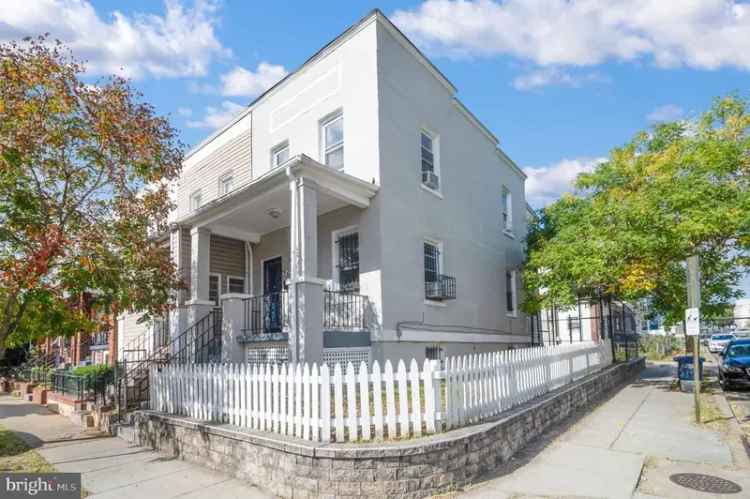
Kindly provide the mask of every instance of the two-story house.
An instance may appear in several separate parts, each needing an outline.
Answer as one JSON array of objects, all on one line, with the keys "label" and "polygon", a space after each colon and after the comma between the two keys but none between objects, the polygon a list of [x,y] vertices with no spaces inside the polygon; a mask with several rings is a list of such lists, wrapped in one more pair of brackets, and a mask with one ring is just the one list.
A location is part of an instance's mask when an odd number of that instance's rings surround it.
[{"label": "two-story house", "polygon": [[[177,189],[177,204],[169,240],[172,255],[187,285],[168,321],[172,341],[197,323],[204,324],[214,307],[224,307],[221,323],[224,360],[295,360],[320,361],[414,358],[418,360],[477,351],[491,351],[529,343],[526,320],[519,308],[519,276],[526,228],[524,174],[499,147],[497,138],[457,99],[455,86],[377,9],[323,47],[297,69],[252,102],[241,114],[188,153]],[[131,335],[142,334],[133,316],[123,316],[119,330]]]}]

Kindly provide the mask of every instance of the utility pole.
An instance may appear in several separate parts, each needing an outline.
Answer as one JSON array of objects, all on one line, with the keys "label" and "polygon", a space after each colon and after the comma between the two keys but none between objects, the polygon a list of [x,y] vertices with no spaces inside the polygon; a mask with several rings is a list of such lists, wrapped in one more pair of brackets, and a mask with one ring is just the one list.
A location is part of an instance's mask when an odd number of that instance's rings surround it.
[{"label": "utility pole", "polygon": [[700,278],[699,257],[695,255],[687,258],[687,276],[688,310],[686,313],[686,319],[693,317],[688,325],[687,332],[691,337],[693,342],[693,354],[694,396],[695,414],[696,422],[700,423],[701,419],[700,410],[700,342],[700,316],[699,311],[701,299],[700,292]]}]

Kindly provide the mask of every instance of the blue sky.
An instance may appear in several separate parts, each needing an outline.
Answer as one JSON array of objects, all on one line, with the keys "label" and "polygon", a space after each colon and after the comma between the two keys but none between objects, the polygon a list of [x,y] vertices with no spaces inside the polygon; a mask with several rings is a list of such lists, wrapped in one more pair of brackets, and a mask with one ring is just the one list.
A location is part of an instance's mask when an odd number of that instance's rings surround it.
[{"label": "blue sky", "polygon": [[461,100],[500,138],[501,146],[530,176],[527,186],[529,202],[538,208],[567,189],[575,174],[588,168],[611,149],[659,120],[690,118],[706,108],[714,97],[732,92],[749,93],[750,77],[750,5],[740,0],[703,0],[699,2],[652,0],[514,0],[363,2],[249,2],[237,0],[100,1],[90,0],[25,0],[0,3],[0,41],[45,32],[68,43],[77,55],[89,61],[90,77],[116,72],[128,75],[160,113],[169,114],[188,146],[197,143],[236,111],[376,6],[389,16],[430,58],[458,88]]}]

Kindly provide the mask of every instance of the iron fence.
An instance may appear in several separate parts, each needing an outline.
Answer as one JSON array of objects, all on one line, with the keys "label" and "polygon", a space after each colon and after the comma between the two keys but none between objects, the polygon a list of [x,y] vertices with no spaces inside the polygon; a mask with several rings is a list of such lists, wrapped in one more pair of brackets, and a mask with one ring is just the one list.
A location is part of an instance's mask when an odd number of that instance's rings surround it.
[{"label": "iron fence", "polygon": [[279,333],[287,329],[288,325],[289,316],[288,312],[289,308],[288,293],[285,289],[281,291],[243,299],[243,334],[253,335]]},{"label": "iron fence", "polygon": [[553,346],[562,344],[611,339],[613,358],[618,361],[630,360],[638,355],[639,343],[636,314],[626,303],[612,299],[587,299],[581,298],[573,306],[555,306],[547,308],[536,314],[529,315],[528,322],[532,344]]},{"label": "iron fence", "polygon": [[65,371],[51,372],[50,379],[50,387],[53,392],[78,400],[93,401],[103,401],[106,399],[107,387],[112,383],[112,378],[108,376],[99,376],[93,377],[73,374]]},{"label": "iron fence", "polygon": [[324,290],[324,316],[323,325],[324,329],[335,330],[362,330],[366,329],[366,317],[368,298],[363,295],[341,291]]}]

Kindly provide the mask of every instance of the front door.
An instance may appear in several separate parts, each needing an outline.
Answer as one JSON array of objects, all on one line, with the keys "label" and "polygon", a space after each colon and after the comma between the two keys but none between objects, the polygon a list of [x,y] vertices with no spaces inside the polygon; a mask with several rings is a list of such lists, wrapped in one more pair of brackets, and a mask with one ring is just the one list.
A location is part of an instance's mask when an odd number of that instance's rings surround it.
[{"label": "front door", "polygon": [[282,295],[283,281],[282,260],[280,256],[276,258],[264,261],[263,267],[264,321],[264,328],[267,333],[282,332],[282,308],[283,302]]}]

